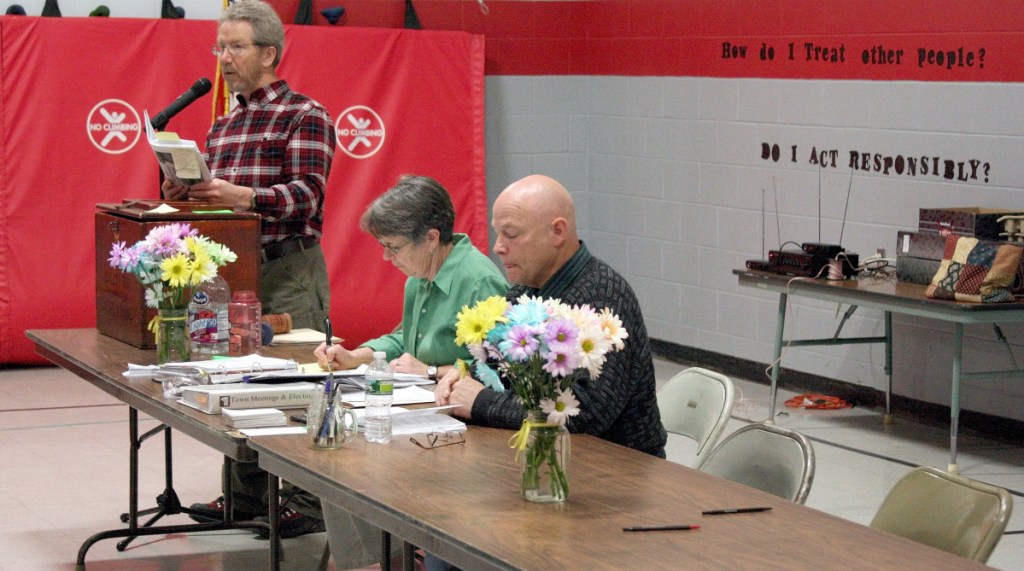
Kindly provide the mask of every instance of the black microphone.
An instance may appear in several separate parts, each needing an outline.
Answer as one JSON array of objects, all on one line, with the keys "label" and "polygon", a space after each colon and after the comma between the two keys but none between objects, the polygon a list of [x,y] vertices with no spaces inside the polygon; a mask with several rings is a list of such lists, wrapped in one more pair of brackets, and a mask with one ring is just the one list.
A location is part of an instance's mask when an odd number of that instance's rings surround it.
[{"label": "black microphone", "polygon": [[181,111],[197,99],[211,90],[212,84],[208,78],[200,78],[185,92],[181,95],[162,111],[151,119],[151,124],[155,130],[163,130],[171,118]]}]

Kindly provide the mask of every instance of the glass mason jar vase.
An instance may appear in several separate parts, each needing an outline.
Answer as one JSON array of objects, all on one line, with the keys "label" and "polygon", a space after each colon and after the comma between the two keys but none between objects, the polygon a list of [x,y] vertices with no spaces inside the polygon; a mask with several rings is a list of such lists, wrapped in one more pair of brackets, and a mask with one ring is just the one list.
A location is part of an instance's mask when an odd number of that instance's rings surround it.
[{"label": "glass mason jar vase", "polygon": [[521,480],[521,493],[524,499],[534,502],[563,502],[568,499],[569,485],[570,434],[564,426],[549,424],[544,413],[539,411],[531,411],[525,423],[529,423],[529,433],[524,447],[520,452]]},{"label": "glass mason jar vase", "polygon": [[190,357],[190,343],[187,328],[187,307],[178,309],[159,309],[155,331],[155,341],[157,352],[157,364],[163,364],[170,362],[177,362],[188,361]]}]

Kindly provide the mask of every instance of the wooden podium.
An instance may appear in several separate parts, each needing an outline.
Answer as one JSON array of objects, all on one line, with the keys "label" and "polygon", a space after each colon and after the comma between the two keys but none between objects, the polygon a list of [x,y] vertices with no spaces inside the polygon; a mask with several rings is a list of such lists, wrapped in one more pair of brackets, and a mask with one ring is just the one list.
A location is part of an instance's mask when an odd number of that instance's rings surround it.
[{"label": "wooden podium", "polygon": [[[232,290],[251,290],[260,293],[259,281],[261,261],[260,248],[260,214],[248,212],[233,212],[227,207],[198,202],[165,202],[157,200],[126,200],[119,204],[98,204],[95,219],[96,295],[96,327],[99,332],[139,348],[150,349],[155,348],[153,335],[146,327],[157,311],[145,306],[145,290],[135,276],[109,266],[109,255],[113,242],[123,242],[130,246],[143,238],[155,227],[169,223],[188,223],[201,234],[228,247],[237,254],[237,260],[218,269]],[[171,213],[155,213],[150,211],[164,203],[179,211]]]}]

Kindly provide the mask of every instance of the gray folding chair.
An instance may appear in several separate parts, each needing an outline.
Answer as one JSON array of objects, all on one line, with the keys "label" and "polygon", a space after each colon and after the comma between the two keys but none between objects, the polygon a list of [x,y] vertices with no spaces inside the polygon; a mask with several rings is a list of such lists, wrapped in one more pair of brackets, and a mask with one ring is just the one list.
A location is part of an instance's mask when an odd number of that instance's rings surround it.
[{"label": "gray folding chair", "polygon": [[1012,511],[1012,498],[1007,490],[931,467],[919,467],[912,470],[893,486],[869,526],[983,563],[987,561],[1004,532]]},{"label": "gray folding chair", "polygon": [[697,460],[700,461],[701,455],[713,449],[730,417],[734,400],[734,390],[732,382],[727,376],[698,367],[691,367],[679,373],[667,382],[657,394],[657,402],[662,422],[668,432],[684,436],[698,442]]},{"label": "gray folding chair", "polygon": [[795,431],[768,424],[750,424],[728,435],[717,447],[704,457],[698,467],[701,471],[752,487],[801,504],[805,502],[810,490],[815,470],[815,459],[813,449],[808,439]]}]

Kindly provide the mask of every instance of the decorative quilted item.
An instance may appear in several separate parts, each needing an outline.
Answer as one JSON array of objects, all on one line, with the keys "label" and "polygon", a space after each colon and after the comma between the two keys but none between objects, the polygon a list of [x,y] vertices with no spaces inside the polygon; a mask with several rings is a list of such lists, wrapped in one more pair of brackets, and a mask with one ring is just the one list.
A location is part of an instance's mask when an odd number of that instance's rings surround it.
[{"label": "decorative quilted item", "polygon": [[829,410],[848,408],[853,407],[850,403],[838,397],[816,394],[802,394],[789,399],[784,404],[790,408],[822,409]]},{"label": "decorative quilted item", "polygon": [[926,292],[926,297],[971,302],[1006,302],[1014,299],[1011,289],[1020,267],[1021,256],[1024,250],[1021,246],[1003,242],[988,241],[966,236],[949,235],[946,239],[943,259]]}]

